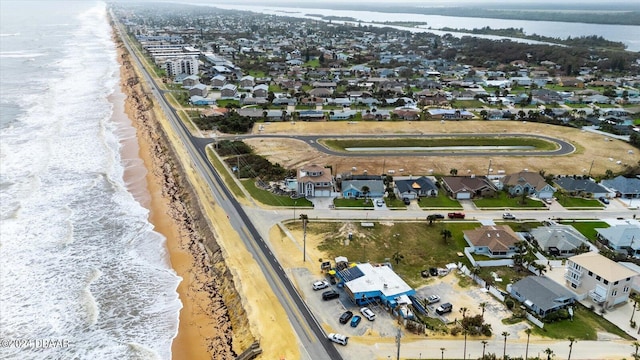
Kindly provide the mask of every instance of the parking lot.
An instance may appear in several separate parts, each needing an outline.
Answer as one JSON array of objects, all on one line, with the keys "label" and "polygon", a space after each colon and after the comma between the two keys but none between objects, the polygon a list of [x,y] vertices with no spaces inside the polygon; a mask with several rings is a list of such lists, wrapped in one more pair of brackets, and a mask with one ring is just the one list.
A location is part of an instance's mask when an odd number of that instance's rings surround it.
[{"label": "parking lot", "polygon": [[[443,277],[433,277],[429,284],[416,290],[418,298],[426,298],[431,295],[437,295],[441,298],[439,302],[428,306],[430,316],[439,318],[447,323],[453,322],[461,319],[462,315],[460,309],[466,306],[467,310],[466,316],[473,316],[483,313],[479,305],[482,302],[486,303],[484,317],[486,322],[491,324],[493,333],[498,334],[504,331],[514,334],[527,328],[526,323],[520,323],[512,325],[504,325],[501,320],[510,316],[510,313],[502,303],[496,299],[483,289],[474,284],[463,288],[458,285],[459,280],[458,275],[453,272]],[[435,313],[435,310],[440,304],[450,302],[453,306],[452,312],[440,316]]]},{"label": "parking lot", "polygon": [[[313,290],[312,284],[319,280],[326,280],[326,278],[313,274],[307,268],[293,268],[291,273],[297,285],[301,295],[304,299],[318,321],[322,326],[326,333],[337,332],[352,337],[370,336],[383,337],[392,337],[396,335],[397,331],[397,324],[388,311],[382,306],[375,304],[367,305],[374,312],[376,316],[375,320],[371,321],[367,320],[360,312],[360,307],[350,302],[347,295],[343,289],[335,285],[331,285],[327,288],[320,290]],[[359,315],[363,317],[358,327],[351,327],[349,322],[342,324],[339,321],[340,316],[347,310],[352,311],[354,315]],[[322,300],[322,293],[331,290],[335,290],[340,294],[340,298],[326,301]]]}]

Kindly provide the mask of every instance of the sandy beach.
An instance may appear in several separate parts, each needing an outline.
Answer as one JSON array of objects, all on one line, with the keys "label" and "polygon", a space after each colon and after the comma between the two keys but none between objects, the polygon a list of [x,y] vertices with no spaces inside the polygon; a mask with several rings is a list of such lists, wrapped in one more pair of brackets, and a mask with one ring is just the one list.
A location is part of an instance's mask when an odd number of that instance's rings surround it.
[{"label": "sandy beach", "polygon": [[[191,233],[180,220],[182,216],[171,201],[170,190],[166,188],[165,172],[161,168],[163,161],[155,157],[157,143],[152,143],[148,131],[135,119],[140,116],[139,109],[131,95],[132,89],[127,85],[127,81],[132,75],[132,69],[121,65],[121,91],[117,91],[111,98],[114,104],[114,116],[124,116],[126,119],[114,119],[118,121],[130,121],[136,129],[136,136],[123,142],[122,155],[126,161],[139,163],[128,166],[124,176],[129,189],[140,203],[150,211],[150,220],[155,230],[166,238],[166,244],[170,257],[171,265],[178,275],[183,278],[177,290],[183,307],[180,313],[178,333],[172,344],[172,359],[219,359],[234,358],[230,345],[230,326],[220,328],[219,323],[220,318],[224,318],[225,306],[220,300],[212,298],[211,291],[199,291],[203,289],[209,289],[213,276],[200,266],[207,256],[203,249],[199,254],[193,252]],[[123,51],[119,48],[119,60]],[[118,108],[124,103],[124,110]]]}]

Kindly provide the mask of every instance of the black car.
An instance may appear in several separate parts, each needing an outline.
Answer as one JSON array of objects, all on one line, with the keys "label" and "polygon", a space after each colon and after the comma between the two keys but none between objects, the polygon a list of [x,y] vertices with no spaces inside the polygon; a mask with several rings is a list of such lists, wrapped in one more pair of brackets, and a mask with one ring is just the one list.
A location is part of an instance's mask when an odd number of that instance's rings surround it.
[{"label": "black car", "polygon": [[603,197],[599,197],[599,201],[600,201],[604,204],[609,204],[610,202],[607,198]]},{"label": "black car", "polygon": [[432,214],[431,216],[435,219],[443,219],[446,217],[442,214]]},{"label": "black car", "polygon": [[405,197],[404,199],[403,197],[403,201],[405,205],[410,205],[410,199]]},{"label": "black car", "polygon": [[452,310],[452,304],[448,303],[445,303],[441,305],[436,309],[436,313],[440,315],[451,312]]},{"label": "black car", "polygon": [[430,267],[429,270],[430,275],[433,276],[438,276],[438,269],[435,267]]},{"label": "black car", "polygon": [[339,293],[334,290],[330,290],[322,293],[322,299],[326,301],[326,300],[330,300],[339,298]]},{"label": "black car", "polygon": [[353,317],[353,313],[350,311],[346,311],[340,316],[339,321],[341,324],[345,324]]}]

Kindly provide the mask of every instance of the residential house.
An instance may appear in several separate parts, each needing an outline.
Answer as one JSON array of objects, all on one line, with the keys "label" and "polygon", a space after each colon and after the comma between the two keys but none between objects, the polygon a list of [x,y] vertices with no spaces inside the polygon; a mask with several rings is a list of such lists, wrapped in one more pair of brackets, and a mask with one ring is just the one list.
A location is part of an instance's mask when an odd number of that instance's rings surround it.
[{"label": "residential house", "polygon": [[597,236],[600,240],[609,246],[612,250],[630,255],[636,257],[640,257],[640,226],[636,223],[629,223],[625,225],[617,225],[606,228],[596,228]]},{"label": "residential house", "polygon": [[620,175],[613,179],[605,180],[601,180],[601,185],[605,187],[615,194],[615,196],[627,199],[631,199],[640,197],[640,178],[635,177],[629,178]]},{"label": "residential house", "polygon": [[308,92],[310,96],[314,97],[323,98],[330,98],[333,93],[332,89],[326,88],[314,88]]},{"label": "residential house", "polygon": [[462,232],[465,240],[476,254],[482,254],[491,257],[509,258],[516,254],[518,249],[517,245],[522,239],[507,225],[494,225],[490,226],[484,226],[471,230],[466,230]]},{"label": "residential house", "polygon": [[442,177],[442,184],[450,196],[456,199],[470,199],[478,197],[495,196],[497,191],[493,184],[485,176],[471,176],[467,177],[463,176],[450,176],[446,177]]},{"label": "residential house", "polygon": [[561,177],[563,178],[556,179],[555,182],[559,187],[572,196],[580,196],[589,198],[589,197],[593,198],[608,197],[609,193],[607,189],[591,180],[583,179],[576,179],[572,177]]},{"label": "residential house", "polygon": [[566,308],[574,303],[575,299],[575,295],[566,288],[545,276],[528,276],[507,287],[508,291],[512,297],[522,303],[537,315],[543,317],[560,309]]},{"label": "residential house", "polygon": [[211,78],[211,85],[212,89],[220,89],[225,85],[227,81],[225,76],[220,74],[216,75]]},{"label": "residential house", "polygon": [[505,187],[511,196],[520,196],[523,192],[530,196],[534,196],[540,199],[547,199],[552,198],[554,193],[556,190],[553,186],[549,185],[539,173],[526,171],[522,171],[517,173],[507,175],[501,180],[501,184]]},{"label": "residential house", "polygon": [[314,82],[310,85],[314,88],[323,88],[327,89],[334,90],[337,88],[337,83],[335,82],[331,82],[317,81],[315,82]]},{"label": "residential house", "polygon": [[398,108],[393,110],[392,113],[395,118],[403,120],[419,120],[420,118],[421,111],[419,109],[413,108],[406,108],[402,107],[404,108]]},{"label": "residential house", "polygon": [[428,109],[427,112],[427,117],[432,119],[453,120],[470,119],[474,118],[474,114],[466,110],[450,109]]},{"label": "residential house", "polygon": [[572,290],[580,295],[589,297],[593,302],[606,308],[620,304],[628,300],[632,284],[638,273],[623,266],[595,252],[587,252],[567,259],[567,263],[565,277],[566,283]]},{"label": "residential house", "polygon": [[297,192],[307,197],[329,197],[332,195],[333,187],[333,177],[330,168],[324,168],[318,165],[313,164],[299,169],[297,175],[297,179],[298,187]]},{"label": "residential house", "polygon": [[244,89],[250,90],[251,89],[255,86],[255,79],[254,77],[250,75],[245,75],[247,76],[243,76],[240,80],[240,87]]},{"label": "residential house", "polygon": [[189,88],[194,86],[200,83],[199,81],[199,77],[196,75],[190,75],[183,78],[182,83],[183,87]]},{"label": "residential house", "polygon": [[194,105],[198,106],[213,105],[216,103],[215,99],[206,98],[201,96],[195,95],[190,97],[189,102]]},{"label": "residential house", "polygon": [[321,120],[325,120],[325,114],[323,111],[319,110],[300,110],[302,111],[298,111],[298,117],[299,119],[304,121],[305,120],[309,121],[316,120],[316,121]]},{"label": "residential house", "polygon": [[398,198],[404,199],[402,198],[415,199],[421,197],[428,197],[426,196],[434,197],[438,195],[438,189],[432,180],[424,176],[416,179],[398,180],[394,180],[394,191]]},{"label": "residential house", "polygon": [[189,95],[192,96],[196,96],[207,97],[208,93],[208,88],[206,85],[198,83],[190,88],[189,91]]},{"label": "residential house", "polygon": [[[376,178],[378,179],[359,180],[355,179],[351,180],[343,180],[341,187],[342,196],[345,198],[360,198],[364,197],[371,198],[380,198],[384,196],[385,190],[385,186],[381,177]],[[364,191],[365,187],[369,190],[366,192]]]},{"label": "residential house", "polygon": [[237,86],[233,84],[225,84],[221,89],[221,98],[224,99],[235,98],[237,95]]},{"label": "residential house", "polygon": [[268,85],[264,84],[259,84],[252,88],[253,97],[260,98],[266,98],[268,95]]},{"label": "residential house", "polygon": [[532,229],[530,233],[534,241],[542,251],[555,256],[571,256],[576,254],[577,249],[581,246],[589,246],[589,242],[583,235],[570,225],[565,225],[556,224],[549,226],[543,226]]}]

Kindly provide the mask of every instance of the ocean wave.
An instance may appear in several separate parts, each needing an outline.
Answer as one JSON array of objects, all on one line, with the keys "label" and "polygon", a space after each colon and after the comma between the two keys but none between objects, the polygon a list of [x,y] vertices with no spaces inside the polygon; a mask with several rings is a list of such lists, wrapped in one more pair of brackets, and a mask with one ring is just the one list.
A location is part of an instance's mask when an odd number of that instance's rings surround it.
[{"label": "ocean wave", "polygon": [[17,51],[7,51],[5,52],[0,52],[0,58],[33,58],[45,56],[48,54],[44,53],[33,52]]}]

